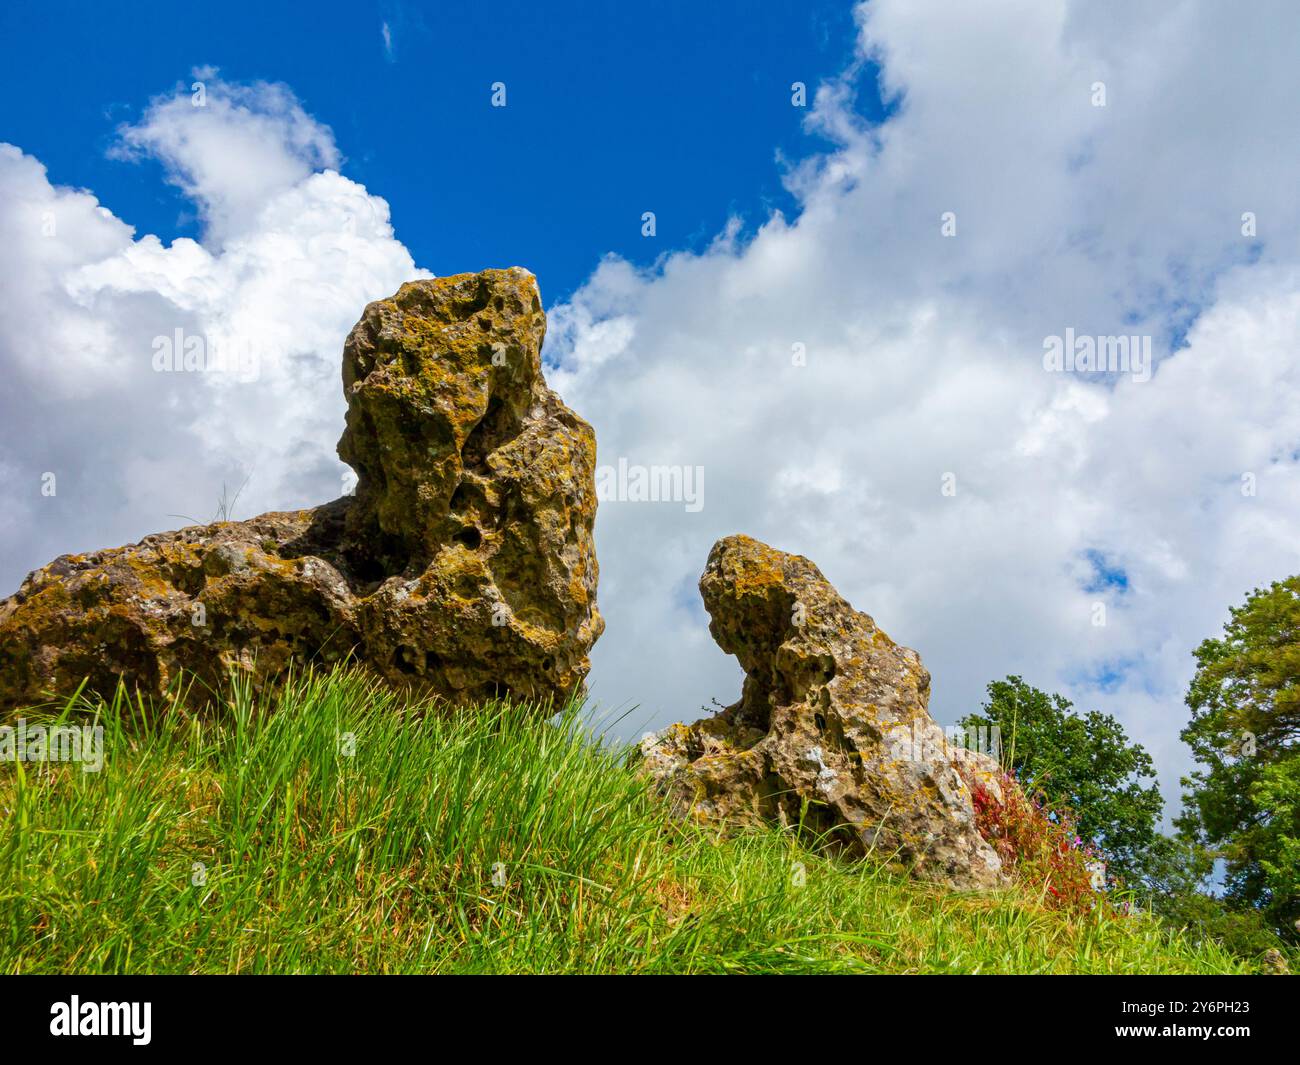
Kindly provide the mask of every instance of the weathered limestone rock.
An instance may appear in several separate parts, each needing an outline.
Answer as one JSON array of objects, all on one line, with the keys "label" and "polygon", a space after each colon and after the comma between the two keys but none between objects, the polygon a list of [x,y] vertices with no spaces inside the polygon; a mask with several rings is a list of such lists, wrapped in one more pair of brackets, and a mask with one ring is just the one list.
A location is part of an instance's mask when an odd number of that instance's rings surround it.
[{"label": "weathered limestone rock", "polygon": [[181,669],[218,691],[230,670],[243,670],[261,685],[293,662],[337,662],[350,654],[391,683],[465,704],[501,693],[517,699],[561,699],[580,686],[589,668],[588,653],[604,626],[596,607],[594,432],[545,385],[539,357],[546,323],[534,277],[519,267],[404,284],[395,296],[369,305],[344,346],[343,378],[349,410],[338,453],[359,475],[355,494],[310,510],[193,527],[148,537],[136,545],[59,558],[28,577],[16,595],[0,602],[0,711],[69,693],[86,677],[93,692],[110,693],[120,679],[152,696],[164,696]]},{"label": "weathered limestone rock", "polygon": [[894,643],[867,615],[851,609],[809,559],[780,552],[746,536],[731,536],[714,544],[700,585],[713,636],[724,650],[737,656],[746,673],[741,700],[714,717],[647,736],[642,742],[643,769],[671,800],[679,816],[742,822],[762,818],[806,826],[860,855],[870,853],[921,878],[976,890],[1004,885],[1000,859],[976,830],[970,791],[959,768],[996,788],[997,765],[985,755],[953,748],[927,711],[930,677],[915,652]]},{"label": "weathered limestone rock", "polygon": [[1289,965],[1285,956],[1277,948],[1268,948],[1261,957],[1259,966],[1261,974],[1270,975],[1290,975]]}]

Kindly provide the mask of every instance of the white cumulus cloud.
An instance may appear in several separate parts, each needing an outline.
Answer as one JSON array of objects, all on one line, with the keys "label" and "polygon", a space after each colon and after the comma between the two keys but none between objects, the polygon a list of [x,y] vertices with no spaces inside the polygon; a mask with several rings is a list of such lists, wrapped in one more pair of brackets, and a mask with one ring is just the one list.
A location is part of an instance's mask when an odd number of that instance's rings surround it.
[{"label": "white cumulus cloud", "polygon": [[[62,552],[108,546],[214,514],[223,495],[230,500],[242,485],[236,515],[315,504],[341,495],[344,468],[332,452],[343,422],[340,347],[364,305],[422,274],[391,230],[387,203],[333,170],[340,158],[329,129],[310,117],[284,85],[229,85],[211,71],[198,71],[205,90],[204,106],[196,108],[189,85],[152,102],[140,122],[119,131],[123,147],[162,158],[172,179],[201,206],[206,223],[202,242],[138,235],[87,192],[53,186],[40,163],[12,145],[0,145],[0,361],[7,375],[0,410],[6,430],[0,443],[0,512],[6,515],[0,578],[7,592],[30,570]],[[203,342],[208,372],[157,372],[159,345],[177,337]],[[54,474],[54,495],[42,494],[45,474]],[[233,354],[225,365],[214,357],[222,349]]]}]

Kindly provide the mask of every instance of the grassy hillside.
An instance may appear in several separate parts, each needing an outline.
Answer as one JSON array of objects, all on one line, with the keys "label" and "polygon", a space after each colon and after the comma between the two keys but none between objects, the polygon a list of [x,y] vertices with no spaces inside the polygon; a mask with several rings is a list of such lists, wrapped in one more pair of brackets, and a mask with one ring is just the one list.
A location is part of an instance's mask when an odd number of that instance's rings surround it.
[{"label": "grassy hillside", "polygon": [[247,692],[235,690],[220,720],[171,719],[142,728],[123,701],[99,709],[106,730],[103,772],[50,763],[0,763],[0,972],[156,972],[1236,972],[1242,966],[1218,950],[1170,939],[1150,917],[1073,918],[1041,907],[1030,891],[980,898],[919,886],[871,868],[818,857],[776,828],[724,840],[704,829],[670,823],[625,765],[624,752],[591,743],[573,709],[548,725],[504,705],[455,719],[416,714],[354,673],[300,678],[264,714]]}]

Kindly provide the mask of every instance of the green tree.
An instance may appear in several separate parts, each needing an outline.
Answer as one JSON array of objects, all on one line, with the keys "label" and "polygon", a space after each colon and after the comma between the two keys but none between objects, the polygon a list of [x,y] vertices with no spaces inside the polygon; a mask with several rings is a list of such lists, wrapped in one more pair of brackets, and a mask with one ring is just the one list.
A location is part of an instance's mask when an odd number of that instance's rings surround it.
[{"label": "green tree", "polygon": [[1064,696],[1042,692],[1014,675],[1004,680],[990,683],[982,714],[969,716],[960,723],[967,728],[998,725],[1005,763],[1027,791],[1043,793],[1051,806],[1067,806],[1077,817],[1079,834],[1105,855],[1110,872],[1128,880],[1140,876],[1144,851],[1156,840],[1156,828],[1163,805],[1150,756],[1142,746],[1131,742],[1114,717],[1094,711],[1079,716]]},{"label": "green tree", "polygon": [[1210,847],[1226,863],[1225,892],[1229,900],[1258,909],[1281,935],[1294,942],[1300,913],[1300,577],[1292,577],[1251,593],[1243,606],[1232,609],[1222,637],[1205,640],[1195,652],[1197,669],[1186,697],[1192,720],[1181,734],[1202,767],[1184,779],[1185,809],[1177,824],[1186,837]]}]

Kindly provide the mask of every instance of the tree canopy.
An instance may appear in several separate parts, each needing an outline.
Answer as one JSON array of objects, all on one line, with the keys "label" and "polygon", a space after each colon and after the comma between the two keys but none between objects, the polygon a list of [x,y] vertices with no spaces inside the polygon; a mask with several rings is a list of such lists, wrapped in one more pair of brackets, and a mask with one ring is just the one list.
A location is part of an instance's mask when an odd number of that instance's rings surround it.
[{"label": "tree canopy", "polygon": [[1294,940],[1300,913],[1300,577],[1292,577],[1251,593],[1241,607],[1232,608],[1222,637],[1206,639],[1196,650],[1197,669],[1186,699],[1192,719],[1181,735],[1202,767],[1184,778],[1185,808],[1177,823],[1183,834],[1207,846],[1226,863],[1225,887],[1228,898],[1262,911],[1274,927]]}]

